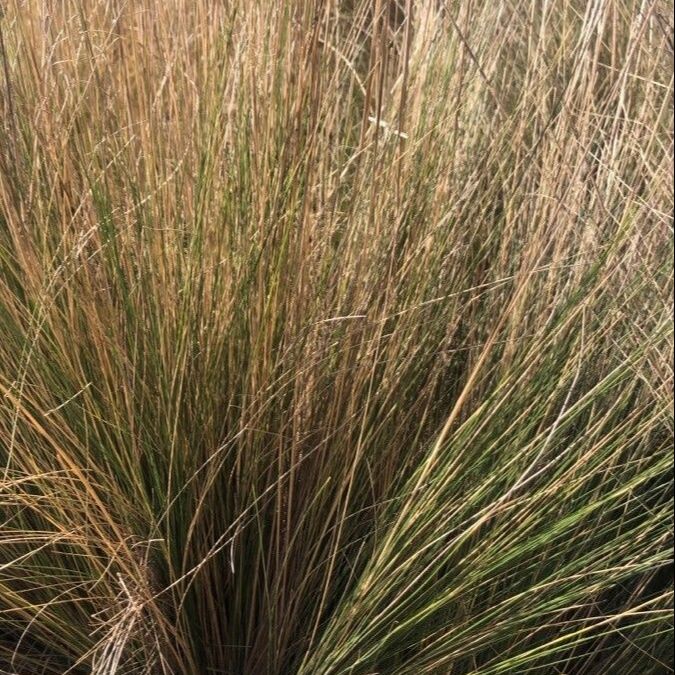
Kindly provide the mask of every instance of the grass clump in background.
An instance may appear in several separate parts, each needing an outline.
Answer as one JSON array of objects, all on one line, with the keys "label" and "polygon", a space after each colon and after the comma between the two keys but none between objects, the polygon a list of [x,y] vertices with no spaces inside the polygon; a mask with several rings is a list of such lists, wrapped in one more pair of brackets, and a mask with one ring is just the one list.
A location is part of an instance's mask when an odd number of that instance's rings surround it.
[{"label": "grass clump in background", "polygon": [[524,673],[664,673],[672,668],[672,175],[673,128],[672,5],[654,0],[339,1],[73,0],[8,0],[0,27],[0,673],[34,674],[437,675]]}]

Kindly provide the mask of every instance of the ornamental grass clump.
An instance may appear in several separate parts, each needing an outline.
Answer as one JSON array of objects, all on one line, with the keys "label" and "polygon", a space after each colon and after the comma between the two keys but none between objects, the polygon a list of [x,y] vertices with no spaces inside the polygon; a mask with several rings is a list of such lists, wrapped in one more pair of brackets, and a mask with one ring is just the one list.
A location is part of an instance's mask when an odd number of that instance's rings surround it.
[{"label": "ornamental grass clump", "polygon": [[0,672],[17,675],[342,675],[659,674],[672,670],[673,144],[672,2],[657,0],[435,1],[147,0],[7,0],[0,18]]}]

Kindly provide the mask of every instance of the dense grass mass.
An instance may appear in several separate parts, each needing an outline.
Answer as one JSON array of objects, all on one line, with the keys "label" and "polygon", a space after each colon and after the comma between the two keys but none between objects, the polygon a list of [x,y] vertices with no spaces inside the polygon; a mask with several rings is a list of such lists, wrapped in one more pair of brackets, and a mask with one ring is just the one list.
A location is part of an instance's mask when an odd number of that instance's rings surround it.
[{"label": "dense grass mass", "polygon": [[672,3],[655,0],[60,0],[7,0],[0,19],[0,673],[21,675],[343,675],[657,674],[672,669],[673,195],[673,80]]}]

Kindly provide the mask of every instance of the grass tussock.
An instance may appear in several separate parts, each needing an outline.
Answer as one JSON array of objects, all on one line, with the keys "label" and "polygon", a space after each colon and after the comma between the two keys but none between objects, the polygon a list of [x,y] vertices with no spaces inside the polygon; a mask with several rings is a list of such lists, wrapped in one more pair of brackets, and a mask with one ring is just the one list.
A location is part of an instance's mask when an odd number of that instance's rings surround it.
[{"label": "grass tussock", "polygon": [[176,675],[343,675],[664,673],[672,667],[672,233],[673,72],[672,5],[661,0],[327,1],[7,0],[0,21],[0,670],[18,675]]}]

